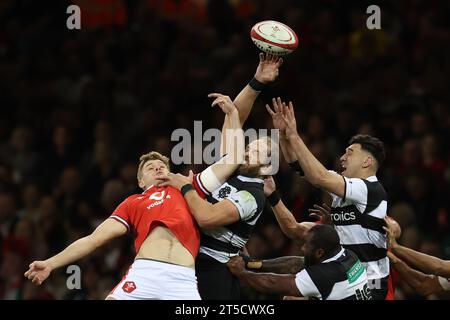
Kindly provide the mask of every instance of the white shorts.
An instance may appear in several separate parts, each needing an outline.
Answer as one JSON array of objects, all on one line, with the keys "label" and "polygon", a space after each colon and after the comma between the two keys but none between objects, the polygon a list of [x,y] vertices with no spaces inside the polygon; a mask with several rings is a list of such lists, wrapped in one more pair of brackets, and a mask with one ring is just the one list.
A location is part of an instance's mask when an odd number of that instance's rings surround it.
[{"label": "white shorts", "polygon": [[111,292],[107,297],[119,300],[200,300],[197,284],[197,280],[194,269],[178,265],[147,259],[136,259],[126,274],[115,288]]}]

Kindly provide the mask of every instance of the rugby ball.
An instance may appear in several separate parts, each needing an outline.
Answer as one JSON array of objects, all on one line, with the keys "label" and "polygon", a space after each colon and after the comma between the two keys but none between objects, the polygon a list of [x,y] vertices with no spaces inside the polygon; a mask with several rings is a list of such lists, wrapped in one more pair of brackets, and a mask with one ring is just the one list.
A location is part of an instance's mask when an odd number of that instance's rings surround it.
[{"label": "rugby ball", "polygon": [[280,56],[289,54],[297,48],[298,44],[298,38],[295,32],[291,28],[284,24],[273,20],[267,20],[256,23],[251,29],[251,38],[254,44],[262,51],[271,54]]}]

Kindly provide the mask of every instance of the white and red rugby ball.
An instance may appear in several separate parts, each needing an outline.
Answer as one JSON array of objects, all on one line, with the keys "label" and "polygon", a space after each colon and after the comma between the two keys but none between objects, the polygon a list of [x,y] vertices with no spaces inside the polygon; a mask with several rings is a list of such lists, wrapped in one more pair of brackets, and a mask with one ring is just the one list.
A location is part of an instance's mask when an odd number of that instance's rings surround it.
[{"label": "white and red rugby ball", "polygon": [[298,38],[295,32],[291,28],[284,24],[273,20],[267,20],[256,23],[252,28],[250,35],[255,45],[262,51],[271,54],[280,56],[289,54],[297,48],[298,44]]}]

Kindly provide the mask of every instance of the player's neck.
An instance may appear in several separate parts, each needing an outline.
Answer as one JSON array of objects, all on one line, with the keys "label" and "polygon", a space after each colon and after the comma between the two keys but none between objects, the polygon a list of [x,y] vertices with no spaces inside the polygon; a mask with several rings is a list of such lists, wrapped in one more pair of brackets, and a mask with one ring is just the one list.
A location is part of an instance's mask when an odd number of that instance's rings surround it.
[{"label": "player's neck", "polygon": [[371,170],[363,170],[365,171],[361,171],[357,176],[357,178],[364,179],[366,179],[372,176],[375,176],[376,174],[376,172],[374,172]]}]

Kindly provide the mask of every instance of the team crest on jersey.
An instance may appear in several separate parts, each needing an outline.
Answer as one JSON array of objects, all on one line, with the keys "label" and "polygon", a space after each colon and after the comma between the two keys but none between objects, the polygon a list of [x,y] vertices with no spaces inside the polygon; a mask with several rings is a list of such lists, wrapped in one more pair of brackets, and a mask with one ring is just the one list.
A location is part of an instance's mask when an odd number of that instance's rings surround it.
[{"label": "team crest on jersey", "polygon": [[219,198],[224,198],[228,195],[230,194],[231,190],[232,189],[228,186],[224,187],[219,190]]},{"label": "team crest on jersey", "polygon": [[126,281],[122,287],[122,290],[128,293],[131,293],[132,292],[137,288],[134,282],[132,281]]},{"label": "team crest on jersey", "polygon": [[237,189],[227,183],[224,183],[220,188],[215,190],[212,195],[214,198],[218,200],[226,198],[231,194],[237,192]]}]

